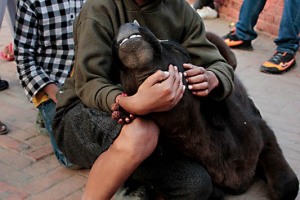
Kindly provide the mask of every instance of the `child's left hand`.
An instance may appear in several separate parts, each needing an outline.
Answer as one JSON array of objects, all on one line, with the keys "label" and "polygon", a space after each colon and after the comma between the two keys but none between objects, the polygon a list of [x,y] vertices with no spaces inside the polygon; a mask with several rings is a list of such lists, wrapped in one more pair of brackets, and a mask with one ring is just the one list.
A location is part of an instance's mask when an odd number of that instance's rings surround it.
[{"label": "child's left hand", "polygon": [[219,81],[215,74],[211,71],[207,71],[205,68],[196,66],[189,63],[187,64],[182,64],[185,69],[184,75],[188,84],[188,88],[191,90],[194,95],[199,96],[206,96],[215,88],[219,85]]}]

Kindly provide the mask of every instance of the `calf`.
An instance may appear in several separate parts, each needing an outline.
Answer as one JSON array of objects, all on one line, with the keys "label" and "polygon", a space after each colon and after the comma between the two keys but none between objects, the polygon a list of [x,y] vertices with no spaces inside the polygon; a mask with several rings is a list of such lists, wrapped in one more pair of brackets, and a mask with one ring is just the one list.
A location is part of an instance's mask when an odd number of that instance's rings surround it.
[{"label": "calf", "polygon": [[[152,113],[147,115],[159,125],[163,137],[175,145],[177,149],[200,162],[210,173],[214,186],[232,194],[240,194],[245,192],[252,184],[256,175],[260,175],[266,182],[271,200],[290,200],[295,199],[298,193],[299,182],[295,174],[285,159],[278,144],[274,133],[262,118],[259,111],[249,97],[243,85],[235,75],[234,82],[234,90],[229,97],[221,101],[215,101],[209,97],[196,97],[187,88],[181,101],[171,111],[156,113]],[[178,67],[179,71],[183,72],[183,63],[190,63],[189,54],[177,43],[170,41],[159,41],[150,30],[133,23],[121,26],[114,48],[120,62],[121,70],[121,85],[129,95],[135,94],[138,88],[147,77],[159,70],[167,71],[170,64]],[[225,48],[229,52],[228,47],[217,39],[211,42],[218,41],[219,50],[225,54],[221,47]],[[233,60],[233,66],[236,61],[233,54],[228,57]],[[215,38],[216,34],[208,33]]]}]

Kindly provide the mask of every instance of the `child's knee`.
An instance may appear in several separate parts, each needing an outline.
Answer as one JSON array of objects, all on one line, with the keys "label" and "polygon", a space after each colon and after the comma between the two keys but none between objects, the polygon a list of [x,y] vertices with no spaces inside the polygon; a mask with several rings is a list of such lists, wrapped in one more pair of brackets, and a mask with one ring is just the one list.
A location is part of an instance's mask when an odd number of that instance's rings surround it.
[{"label": "child's knee", "polygon": [[142,159],[142,160],[148,157],[154,150],[158,142],[159,130],[157,126],[154,122],[148,120],[140,119],[142,118],[137,118],[127,125],[124,125],[119,136],[113,144],[116,149],[120,151],[126,152],[127,156],[131,156],[135,158],[136,159]]}]

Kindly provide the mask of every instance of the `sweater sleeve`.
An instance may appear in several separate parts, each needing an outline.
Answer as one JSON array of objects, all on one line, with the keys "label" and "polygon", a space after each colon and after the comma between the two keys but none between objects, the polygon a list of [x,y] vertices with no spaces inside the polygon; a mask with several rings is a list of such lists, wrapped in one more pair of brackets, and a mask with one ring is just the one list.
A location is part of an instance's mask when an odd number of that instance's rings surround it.
[{"label": "sweater sleeve", "polygon": [[214,89],[211,93],[212,98],[216,100],[220,100],[227,97],[232,91],[234,87],[233,82],[234,77],[234,73],[233,68],[229,65],[221,55],[216,47],[206,39],[206,32],[204,24],[202,20],[197,13],[193,12],[188,7],[185,15],[186,37],[184,38],[183,45],[186,48],[190,55],[192,64],[203,67],[213,72],[218,78],[220,83],[218,87]]},{"label": "sweater sleeve", "polygon": [[46,74],[45,70],[39,63],[36,58],[38,50],[36,50],[38,42],[38,22],[36,14],[34,10],[32,10],[33,6],[34,5],[28,4],[30,2],[20,1],[17,9],[15,31],[14,45],[15,47],[15,56],[17,65],[17,69],[20,81],[26,95],[31,102],[34,96],[45,86],[50,83],[55,82],[50,79],[49,75]]},{"label": "sweater sleeve", "polygon": [[112,51],[111,47],[112,43],[112,34],[95,20],[89,18],[81,20],[80,24],[77,24],[75,40],[76,49],[75,74],[74,72],[75,82],[75,88],[77,96],[83,101],[86,106],[102,110],[107,112],[111,112],[110,105],[115,102],[115,97],[122,92],[121,87],[111,79],[119,72],[112,68]]},{"label": "sweater sleeve", "polygon": [[234,73],[232,67],[227,64],[223,62],[217,62],[207,68],[207,70],[212,71],[217,77],[219,81],[219,86],[213,90],[212,89],[211,96],[212,98],[216,100],[221,100],[229,96],[234,88],[233,80],[234,78]]}]

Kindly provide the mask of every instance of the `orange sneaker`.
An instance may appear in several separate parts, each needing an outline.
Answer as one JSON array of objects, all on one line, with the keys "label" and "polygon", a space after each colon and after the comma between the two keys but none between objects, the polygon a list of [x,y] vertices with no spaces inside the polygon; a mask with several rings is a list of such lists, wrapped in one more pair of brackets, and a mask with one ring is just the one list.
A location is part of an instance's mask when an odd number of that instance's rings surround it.
[{"label": "orange sneaker", "polygon": [[294,55],[289,53],[283,52],[276,52],[268,61],[264,62],[260,68],[260,71],[267,73],[278,74],[285,72],[292,68],[296,63]]},{"label": "orange sneaker", "polygon": [[247,40],[249,41],[239,39],[236,33],[235,29],[231,31],[227,34],[228,35],[223,36],[224,42],[231,48],[233,48],[245,50],[253,50],[253,48],[251,44],[251,40]]}]

